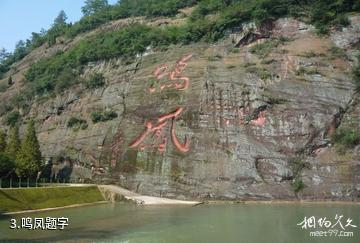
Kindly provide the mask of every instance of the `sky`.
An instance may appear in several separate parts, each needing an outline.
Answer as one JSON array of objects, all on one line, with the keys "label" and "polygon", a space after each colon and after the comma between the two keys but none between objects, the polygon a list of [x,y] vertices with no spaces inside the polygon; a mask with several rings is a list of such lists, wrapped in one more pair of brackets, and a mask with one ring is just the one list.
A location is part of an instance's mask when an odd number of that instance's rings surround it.
[{"label": "sky", "polygon": [[[81,8],[84,4],[85,0],[0,0],[0,49],[4,48],[9,51],[13,51],[16,43],[20,40],[25,40],[31,37],[31,32],[39,32],[43,28],[47,30],[52,24],[54,20],[61,10],[64,10],[68,17],[67,22],[77,22],[82,16]],[[108,0],[109,4],[113,4],[117,2],[117,0]]]}]

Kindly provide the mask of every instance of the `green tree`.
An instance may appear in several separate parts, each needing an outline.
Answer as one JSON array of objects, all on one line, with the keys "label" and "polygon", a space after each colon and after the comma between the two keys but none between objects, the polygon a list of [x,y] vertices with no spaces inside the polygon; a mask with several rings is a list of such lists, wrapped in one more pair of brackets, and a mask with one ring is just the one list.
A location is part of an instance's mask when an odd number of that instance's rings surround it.
[{"label": "green tree", "polygon": [[5,150],[5,154],[12,160],[15,160],[20,147],[19,133],[19,129],[18,125],[16,125],[10,129],[9,140]]},{"label": "green tree", "polygon": [[16,167],[15,172],[19,177],[28,176],[32,176],[36,174],[40,170],[42,161],[42,157],[39,143],[37,138],[33,120],[31,120],[28,125],[26,133],[17,156],[16,157]]},{"label": "green tree", "polygon": [[7,143],[6,145],[6,133],[4,131],[0,130],[0,153],[3,153],[5,151],[6,147]]},{"label": "green tree", "polygon": [[14,161],[12,160],[6,155],[2,153],[0,153],[0,178],[4,176],[6,176],[7,173],[14,169]]},{"label": "green tree", "polygon": [[23,58],[23,57],[27,55],[27,50],[25,42],[22,40],[21,40],[16,43],[14,53],[13,51],[13,56],[15,60],[19,60]]},{"label": "green tree", "polygon": [[12,112],[6,115],[5,120],[6,124],[10,126],[15,126],[19,121],[21,117],[20,113],[17,111],[13,111],[15,112]]},{"label": "green tree", "polygon": [[67,16],[64,10],[61,10],[57,17],[55,18],[53,26],[62,26],[66,25]]},{"label": "green tree", "polygon": [[0,63],[1,63],[7,59],[10,55],[10,53],[5,50],[7,49],[3,48],[1,49],[0,50]]},{"label": "green tree", "polygon": [[109,5],[107,1],[108,0],[86,0],[85,3],[85,4],[82,8],[82,12],[84,15],[85,16],[89,16],[104,9],[108,7]]}]

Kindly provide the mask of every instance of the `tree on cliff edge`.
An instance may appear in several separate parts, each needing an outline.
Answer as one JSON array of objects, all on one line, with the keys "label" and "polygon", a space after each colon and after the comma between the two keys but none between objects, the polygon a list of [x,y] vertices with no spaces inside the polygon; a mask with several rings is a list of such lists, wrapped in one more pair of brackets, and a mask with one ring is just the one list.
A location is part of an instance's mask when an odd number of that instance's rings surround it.
[{"label": "tree on cliff edge", "polygon": [[104,9],[108,7],[109,5],[107,1],[108,0],[86,0],[85,3],[85,5],[81,8],[84,15],[85,16],[89,16]]},{"label": "tree on cliff edge", "polygon": [[55,19],[53,25],[53,27],[61,27],[66,26],[67,15],[66,14],[64,10],[61,10],[58,15]]},{"label": "tree on cliff edge", "polygon": [[9,140],[5,150],[5,154],[12,160],[15,161],[17,153],[18,153],[20,146],[19,133],[19,129],[18,125],[16,125],[10,129]]},{"label": "tree on cliff edge", "polygon": [[33,120],[31,120],[28,125],[26,133],[24,139],[21,144],[21,147],[16,158],[16,173],[19,177],[36,175],[35,174],[40,170],[41,166],[42,159],[39,142],[37,138]]}]

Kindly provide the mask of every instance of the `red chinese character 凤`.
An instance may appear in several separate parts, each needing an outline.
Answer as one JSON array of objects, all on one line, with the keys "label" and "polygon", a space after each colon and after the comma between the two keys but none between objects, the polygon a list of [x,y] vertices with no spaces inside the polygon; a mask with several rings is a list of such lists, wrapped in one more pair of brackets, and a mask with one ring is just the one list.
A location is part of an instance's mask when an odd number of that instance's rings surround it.
[{"label": "red chinese character \u51e4", "polygon": [[[132,148],[140,147],[140,150],[144,150],[148,147],[157,147],[159,152],[164,152],[166,148],[167,142],[167,138],[164,134],[164,129],[170,119],[171,121],[171,138],[173,143],[178,150],[182,152],[189,152],[189,141],[186,135],[184,139],[184,143],[181,143],[177,137],[175,130],[175,119],[183,112],[183,108],[179,107],[174,111],[168,114],[163,115],[158,118],[155,126],[151,121],[146,121],[145,126],[145,130],[129,145],[131,149]],[[162,142],[159,144],[155,143],[151,145],[146,145],[140,146],[142,142],[151,134],[154,134],[150,137],[154,137]]]}]

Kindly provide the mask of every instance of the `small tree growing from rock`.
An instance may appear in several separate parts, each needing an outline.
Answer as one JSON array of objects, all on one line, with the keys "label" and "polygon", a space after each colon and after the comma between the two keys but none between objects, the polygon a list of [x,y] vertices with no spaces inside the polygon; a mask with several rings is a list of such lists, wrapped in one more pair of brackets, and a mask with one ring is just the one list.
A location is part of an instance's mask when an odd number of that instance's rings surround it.
[{"label": "small tree growing from rock", "polygon": [[12,76],[9,76],[8,81],[8,86],[12,86],[13,85],[13,81]]}]

